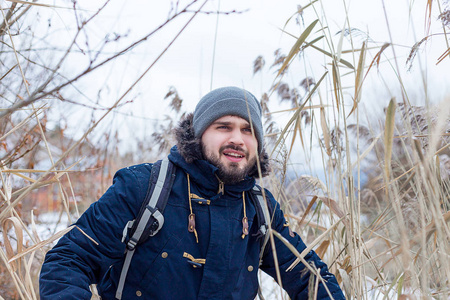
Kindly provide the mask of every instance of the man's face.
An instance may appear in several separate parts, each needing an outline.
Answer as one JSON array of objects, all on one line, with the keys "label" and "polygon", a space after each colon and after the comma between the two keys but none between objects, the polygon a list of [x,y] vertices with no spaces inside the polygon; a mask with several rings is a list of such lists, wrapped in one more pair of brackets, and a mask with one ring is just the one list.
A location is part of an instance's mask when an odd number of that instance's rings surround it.
[{"label": "man's face", "polygon": [[257,141],[252,133],[250,124],[246,120],[236,116],[225,116],[218,119],[214,122],[206,129],[201,138],[203,153],[207,161],[219,168],[219,176],[224,183],[230,184],[237,183],[245,177],[256,163]]}]

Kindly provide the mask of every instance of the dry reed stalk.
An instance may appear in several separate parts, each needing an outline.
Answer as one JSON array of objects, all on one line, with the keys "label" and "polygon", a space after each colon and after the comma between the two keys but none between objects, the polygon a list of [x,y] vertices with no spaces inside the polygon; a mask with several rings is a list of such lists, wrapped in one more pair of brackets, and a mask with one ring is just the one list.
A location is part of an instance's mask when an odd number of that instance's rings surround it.
[{"label": "dry reed stalk", "polygon": [[[289,271],[293,269],[296,265],[301,262],[305,265],[304,257],[320,242],[337,226],[340,222],[344,220],[345,216],[344,216],[331,226],[324,232],[318,237],[317,236],[316,240],[309,244],[307,248],[305,248],[302,252],[297,258],[287,269],[287,271]],[[290,248],[292,252],[292,244]]]},{"label": "dry reed stalk", "polygon": [[[13,277],[18,279],[23,284],[15,285],[19,288],[19,292],[22,292],[26,297],[26,299],[37,299],[34,289],[33,284],[30,273],[31,273],[31,265],[35,256],[32,254],[28,261],[23,257],[17,262],[7,262],[8,265],[11,264],[11,268],[8,269]],[[14,255],[14,251],[12,247],[9,239],[7,235],[8,229],[8,222],[12,222],[17,239],[17,252],[20,253],[23,251],[23,240],[22,225],[18,218],[14,217],[10,217],[2,221],[3,240],[6,250],[6,257],[10,258]]]},{"label": "dry reed stalk", "polygon": [[301,48],[301,46],[305,41],[306,39],[311,33],[316,24],[317,24],[318,20],[315,20],[305,29],[291,49],[289,53],[283,61],[283,63],[280,68],[274,80],[274,84],[277,78],[283,73],[284,73],[286,69],[291,62],[294,57],[298,54]]},{"label": "dry reed stalk", "polygon": [[[46,136],[42,127],[41,121],[38,117],[38,110],[35,108],[34,103],[31,103],[33,114],[37,122],[40,134],[45,144],[45,148],[49,157],[51,164],[55,166],[54,160],[51,153],[47,140]],[[15,58],[16,58],[18,67],[19,67],[22,79],[25,84],[26,92],[30,98],[31,94],[28,88],[28,82],[25,77],[18,55],[17,51],[12,38],[8,22],[5,22],[6,26],[6,30],[10,38],[12,48],[14,52]],[[64,197],[64,193],[60,193],[63,197],[63,204],[65,205],[67,214],[70,219],[70,215],[68,209],[68,200]],[[62,186],[59,180],[58,176],[55,176],[59,186],[59,187],[62,192]],[[0,5],[0,11],[1,9],[3,14],[3,10]],[[6,17],[3,15],[5,21]],[[1,215],[0,220],[2,220]]]}]

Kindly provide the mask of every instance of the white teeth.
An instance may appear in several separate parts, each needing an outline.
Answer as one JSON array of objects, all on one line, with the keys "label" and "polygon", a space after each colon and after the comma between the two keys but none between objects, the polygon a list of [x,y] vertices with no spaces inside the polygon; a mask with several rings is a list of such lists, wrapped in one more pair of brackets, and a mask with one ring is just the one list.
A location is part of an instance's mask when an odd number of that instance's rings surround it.
[{"label": "white teeth", "polygon": [[226,155],[235,157],[240,158],[244,156],[234,153],[226,153]]}]

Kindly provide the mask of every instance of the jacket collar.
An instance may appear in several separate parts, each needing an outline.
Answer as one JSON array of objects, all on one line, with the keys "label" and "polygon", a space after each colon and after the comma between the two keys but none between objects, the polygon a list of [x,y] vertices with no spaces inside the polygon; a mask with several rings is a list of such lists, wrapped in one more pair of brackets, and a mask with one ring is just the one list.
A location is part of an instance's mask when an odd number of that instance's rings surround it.
[{"label": "jacket collar", "polygon": [[[185,171],[184,172],[189,174],[191,182],[195,183],[200,192],[205,196],[210,198],[218,194],[220,182],[216,175],[218,168],[207,161],[206,160],[198,159],[190,163],[187,162],[179,152],[177,146],[173,146],[170,152],[169,159],[178,167]],[[230,196],[240,198],[243,191],[249,191],[255,184],[255,178],[248,176],[245,179],[235,184],[224,186],[224,193]]]}]

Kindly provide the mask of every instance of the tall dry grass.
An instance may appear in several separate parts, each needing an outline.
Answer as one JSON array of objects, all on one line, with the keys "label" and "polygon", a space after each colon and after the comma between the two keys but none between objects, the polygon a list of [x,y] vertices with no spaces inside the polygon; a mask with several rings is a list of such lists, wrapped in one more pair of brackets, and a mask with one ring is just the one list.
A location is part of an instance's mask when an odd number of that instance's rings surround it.
[{"label": "tall dry grass", "polygon": [[[118,152],[119,139],[117,131],[102,130],[102,123],[108,123],[108,117],[121,106],[132,101],[131,91],[154,66],[202,9],[207,1],[191,1],[172,7],[166,20],[139,38],[118,43],[123,37],[117,33],[112,39],[109,35],[91,44],[97,38],[95,22],[105,13],[111,2],[106,0],[93,10],[80,7],[77,1],[65,2],[60,6],[12,0],[0,4],[2,19],[0,26],[0,48],[1,54],[0,73],[0,220],[2,236],[0,240],[0,299],[38,299],[38,275],[45,254],[56,240],[73,227],[67,228],[87,207],[105,191],[116,169],[133,162],[138,154],[128,153],[124,155]],[[114,100],[112,104],[103,99],[82,101],[88,97],[78,88],[77,83],[104,75],[109,65],[120,62],[123,55],[147,42],[169,24],[173,23],[182,15],[188,16],[178,24],[178,31],[167,40],[167,44]],[[64,36],[55,40],[58,30],[52,27],[62,15],[72,22],[65,23]],[[46,211],[56,213],[56,219],[50,222],[46,221],[49,216],[43,216]],[[103,86],[97,86],[99,98],[103,92]],[[43,26],[42,18],[47,16]],[[73,70],[67,75],[67,68]]]},{"label": "tall dry grass", "polygon": [[[450,103],[448,98],[437,106],[431,105],[428,96],[419,100],[420,106],[410,105],[413,95],[404,84],[401,70],[408,60],[408,68],[418,63],[416,58],[428,40],[439,38],[447,40],[448,11],[442,1],[411,2],[411,5],[422,5],[426,23],[442,22],[442,35],[426,35],[410,46],[409,57],[396,56],[397,46],[389,36],[381,43],[375,43],[351,26],[353,21],[346,15],[344,29],[337,34],[332,33],[324,9],[325,1],[316,0],[297,8],[287,23],[298,21],[299,33],[290,32],[287,26],[281,30],[293,38],[292,49],[278,49],[275,53],[271,67],[266,66],[264,57],[258,57],[254,64],[254,73],[274,74],[273,85],[263,88],[261,100],[265,114],[268,142],[274,169],[273,175],[261,183],[271,190],[280,201],[292,226],[329,265],[349,299],[448,299],[450,271],[449,227],[450,161],[449,155]],[[67,62],[81,34],[89,34],[89,22],[102,13],[102,7],[79,23],[71,44],[56,60],[37,63],[40,52],[36,51],[34,55],[24,55],[24,49],[34,48],[25,35],[21,46],[14,45],[14,24],[33,10],[32,4],[11,1],[6,8],[1,4],[3,22],[0,26],[2,42],[0,136],[0,216],[2,236],[0,247],[0,299],[38,299],[37,277],[44,255],[54,241],[70,228],[57,232],[79,216],[91,201],[95,201],[108,185],[115,169],[143,158],[134,152],[121,157],[117,150],[120,141],[114,132],[105,132],[102,144],[92,143],[89,138],[106,117],[126,100],[129,92],[153,66],[178,36],[174,37],[162,53],[113,104],[100,110],[102,116],[94,118],[76,139],[64,125],[49,129],[46,124],[56,113],[55,102],[60,101],[66,105],[75,105],[66,90],[71,84],[119,58],[121,54],[152,37],[154,33],[180,15],[190,12],[194,18],[202,4],[195,1],[171,15],[167,21],[146,36],[114,53],[94,56],[80,72],[69,78],[60,76],[60,68]],[[364,91],[371,83],[373,73],[383,78],[382,64],[390,64],[397,75],[396,80],[400,92],[396,99],[384,99],[385,113],[380,118],[366,117]],[[153,137],[162,152],[174,142],[168,133],[182,113],[180,109],[181,97],[174,88],[166,95],[177,115],[169,122],[155,131]],[[36,223],[44,221],[32,200],[44,192],[59,212],[58,218],[45,235],[37,229]],[[296,64],[314,64],[307,60],[307,53],[320,54],[323,68],[319,74],[304,73]],[[266,278],[262,280],[264,296],[268,299],[288,299],[285,295]],[[317,159],[324,176],[304,175],[303,170],[315,171],[312,161]],[[444,65],[449,59],[449,50],[443,50],[437,62]],[[300,169],[296,158],[303,155],[307,158]],[[285,107],[282,112],[274,108],[278,99]],[[439,20],[432,19],[430,13],[439,9]],[[321,278],[312,276],[311,287],[317,285]],[[294,77],[303,76],[298,85],[291,84]],[[277,115],[284,115],[280,129],[277,125]],[[86,109],[99,110],[97,106],[83,105]],[[77,21],[82,12],[73,9]],[[300,262],[306,253],[297,253]],[[313,287],[310,298],[315,299]],[[142,149],[149,144],[141,142]]]},{"label": "tall dry grass", "polygon": [[[349,299],[448,299],[450,295],[449,287],[450,261],[450,231],[448,225],[450,218],[450,166],[449,162],[450,94],[440,103],[431,104],[426,91],[423,99],[416,99],[420,106],[411,105],[411,97],[417,97],[404,83],[402,65],[408,67],[423,42],[432,38],[431,33],[409,48],[409,57],[396,56],[397,46],[392,39],[387,18],[386,23],[389,34],[385,43],[374,43],[368,35],[362,40],[357,38],[358,29],[351,27],[352,20],[347,18],[345,28],[335,35],[331,33],[331,27],[321,9],[325,1],[313,1],[307,6],[299,8],[298,15],[309,13],[314,21],[303,26],[301,34],[295,35],[282,28],[285,33],[295,38],[292,47],[285,56],[277,49],[271,69],[278,68],[273,84],[263,96],[264,105],[277,99],[291,103],[291,113],[283,128],[268,135],[276,138],[273,143],[272,158],[278,165],[278,175],[264,183],[279,194],[275,196],[281,200],[291,223],[328,263]],[[383,77],[380,66],[387,61],[391,66],[400,92],[397,98],[385,99],[384,115],[377,118],[372,115],[365,119],[363,90],[370,82],[371,74],[377,72],[377,77]],[[297,70],[296,59],[307,62],[307,52],[322,52],[325,69],[316,79],[307,74],[299,84],[288,84]],[[313,157],[319,156],[326,175],[317,177],[301,175],[296,172],[295,158],[301,151]],[[427,13],[424,23],[432,23],[431,10],[438,4],[440,12],[438,23],[442,23],[443,38],[447,43],[448,11],[443,9],[445,3],[423,2],[423,11]],[[254,73],[263,70],[265,58],[259,56],[254,63]],[[266,107],[268,126],[273,129],[271,117],[282,112],[270,111]],[[435,58],[439,65],[450,58],[447,51]],[[297,254],[300,261],[307,252]],[[429,84],[423,76],[425,91]],[[386,52],[390,47],[392,54]]]}]

